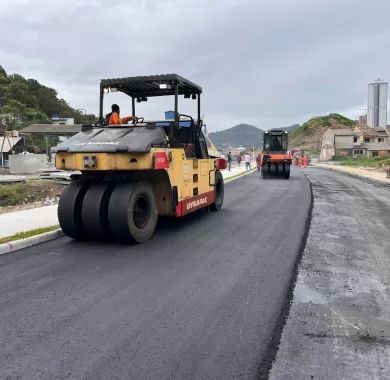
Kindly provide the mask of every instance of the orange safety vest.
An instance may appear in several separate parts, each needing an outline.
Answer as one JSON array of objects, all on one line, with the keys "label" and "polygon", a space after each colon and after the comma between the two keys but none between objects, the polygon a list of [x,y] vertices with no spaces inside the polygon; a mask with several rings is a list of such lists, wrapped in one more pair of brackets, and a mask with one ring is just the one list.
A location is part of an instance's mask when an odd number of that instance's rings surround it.
[{"label": "orange safety vest", "polygon": [[132,120],[132,116],[121,118],[117,112],[112,112],[110,117],[109,120],[109,125],[117,125],[126,123],[131,120]]}]

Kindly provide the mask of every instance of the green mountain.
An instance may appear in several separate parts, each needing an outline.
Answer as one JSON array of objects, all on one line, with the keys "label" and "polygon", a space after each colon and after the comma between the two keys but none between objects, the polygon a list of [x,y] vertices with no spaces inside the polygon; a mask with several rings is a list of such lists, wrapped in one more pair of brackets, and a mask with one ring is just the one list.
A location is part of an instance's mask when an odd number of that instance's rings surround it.
[{"label": "green mountain", "polygon": [[321,139],[324,132],[328,129],[342,129],[349,128],[353,129],[356,125],[356,122],[339,114],[333,113],[326,116],[314,117],[309,120],[291,132],[289,134],[289,148],[299,147],[314,154],[318,154],[321,147]]},{"label": "green mountain", "polygon": [[240,124],[225,130],[216,132],[209,133],[210,138],[218,148],[222,148],[226,149],[231,148],[242,146],[246,148],[252,148],[253,146],[256,148],[261,148],[263,143],[263,130],[260,129],[252,125],[244,124]]},{"label": "green mountain", "polygon": [[299,128],[300,127],[302,126],[299,124],[293,124],[295,125],[290,125],[292,126],[281,128],[284,130],[289,132],[289,133]]},{"label": "green mountain", "polygon": [[97,119],[94,115],[86,115],[70,106],[64,99],[58,98],[56,90],[43,85],[34,79],[26,79],[22,76],[17,74],[8,75],[2,66],[0,66],[0,114],[5,124],[8,124],[8,129],[19,129],[33,123],[51,123],[50,118],[54,115],[65,117],[73,117],[76,123],[91,123]]}]

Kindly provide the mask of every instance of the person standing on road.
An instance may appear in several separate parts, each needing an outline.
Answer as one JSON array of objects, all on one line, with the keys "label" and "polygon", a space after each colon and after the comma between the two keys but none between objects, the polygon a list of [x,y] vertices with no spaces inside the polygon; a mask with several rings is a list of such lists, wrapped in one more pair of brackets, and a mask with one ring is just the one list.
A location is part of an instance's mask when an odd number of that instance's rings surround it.
[{"label": "person standing on road", "polygon": [[261,155],[259,152],[256,158],[257,170],[260,171],[261,165]]},{"label": "person standing on road", "polygon": [[241,165],[242,158],[241,155],[238,155],[237,159],[238,165],[239,168]]},{"label": "person standing on road", "polygon": [[227,157],[228,165],[228,170],[231,171],[232,160],[232,156],[230,150]]},{"label": "person standing on road", "polygon": [[251,170],[251,155],[248,153],[246,153],[244,157],[246,168],[246,170]]}]

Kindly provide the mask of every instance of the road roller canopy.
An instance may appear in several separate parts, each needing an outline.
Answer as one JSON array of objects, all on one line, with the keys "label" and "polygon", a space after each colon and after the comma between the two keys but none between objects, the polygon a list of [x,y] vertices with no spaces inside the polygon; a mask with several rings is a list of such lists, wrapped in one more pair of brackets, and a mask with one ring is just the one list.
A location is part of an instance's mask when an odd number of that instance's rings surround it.
[{"label": "road roller canopy", "polygon": [[[190,126],[196,129],[201,127],[202,123],[200,115],[200,96],[202,92],[202,88],[190,81],[176,74],[161,74],[163,75],[141,76],[120,78],[106,79],[101,80],[100,87],[100,102],[99,123],[104,126],[103,109],[103,103],[104,95],[113,92],[121,92],[127,94],[132,100],[132,117],[136,116],[136,103],[146,102],[149,97],[168,96],[174,96],[174,107],[173,116],[174,122],[169,131],[168,135],[172,140],[174,128],[178,128],[180,123],[184,118],[191,121]],[[179,112],[178,98],[180,94],[187,98],[197,100],[197,120],[187,115],[181,115]],[[133,121],[134,125],[138,123]]]},{"label": "road roller canopy", "polygon": [[[202,126],[202,121],[200,115],[200,96],[202,92],[202,87],[176,74],[164,74],[160,75],[141,76],[123,78],[101,79],[100,86],[99,125],[103,126],[107,125],[103,116],[103,105],[104,95],[113,92],[121,92],[131,97],[132,111],[133,120],[131,124],[135,127],[148,125],[149,126],[164,127],[166,133],[172,145],[176,145],[174,141],[179,129],[184,126],[188,126],[190,130],[186,133],[188,136],[192,135],[194,140],[198,140]],[[141,122],[135,118],[136,114],[136,103],[147,102],[148,98],[159,96],[174,96],[174,109],[172,119],[159,122],[144,122],[143,117]],[[179,95],[183,95],[184,98],[197,100],[197,118],[179,113]]]},{"label": "road roller canopy", "polygon": [[141,76],[121,78],[107,79],[101,80],[101,89],[103,93],[114,92],[122,92],[132,97],[136,98],[138,102],[145,101],[141,98],[147,97],[164,96],[175,95],[177,88],[178,95],[184,95],[188,97],[195,96],[202,93],[202,88],[190,81],[176,74],[162,74],[164,75]]},{"label": "road roller canopy", "polygon": [[270,152],[270,151],[275,152],[285,152],[287,151],[288,143],[288,132],[281,129],[272,129],[264,132],[263,143],[263,151]]}]

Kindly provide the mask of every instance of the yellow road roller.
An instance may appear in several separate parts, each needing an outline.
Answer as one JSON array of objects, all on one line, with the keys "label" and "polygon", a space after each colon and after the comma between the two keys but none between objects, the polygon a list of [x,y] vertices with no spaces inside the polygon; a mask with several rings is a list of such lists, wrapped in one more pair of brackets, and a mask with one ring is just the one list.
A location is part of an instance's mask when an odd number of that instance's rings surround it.
[{"label": "yellow road roller", "polygon": [[[177,74],[142,76],[100,80],[100,109],[98,122],[93,125],[82,125],[81,132],[52,149],[56,154],[56,168],[68,171],[80,171],[71,176],[72,181],[65,189],[60,198],[58,210],[58,217],[60,225],[65,234],[71,238],[84,240],[93,239],[110,239],[123,242],[143,243],[150,239],[154,233],[159,216],[168,216],[180,218],[199,209],[217,211],[221,209],[224,197],[224,182],[220,170],[226,169],[226,160],[210,153],[208,149],[208,140],[202,130],[201,109],[201,100],[202,88]],[[120,92],[127,95],[131,103],[132,115],[130,124],[124,123],[125,118],[118,124],[110,124],[110,117],[103,117],[103,106],[105,98],[112,92]],[[160,120],[146,120],[142,117],[136,117],[136,104],[164,96],[174,97],[174,110],[171,115]],[[196,102],[197,113],[196,117],[179,113],[179,98]]]}]

